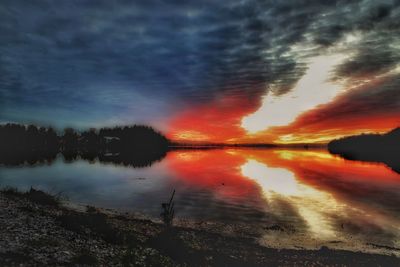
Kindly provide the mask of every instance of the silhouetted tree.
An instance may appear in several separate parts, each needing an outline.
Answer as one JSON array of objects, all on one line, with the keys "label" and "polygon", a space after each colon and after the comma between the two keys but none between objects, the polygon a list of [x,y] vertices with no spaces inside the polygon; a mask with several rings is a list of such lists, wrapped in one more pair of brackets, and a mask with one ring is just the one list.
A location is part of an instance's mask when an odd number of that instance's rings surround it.
[{"label": "silhouetted tree", "polygon": [[3,125],[0,125],[0,148],[1,152],[0,159],[0,163],[14,165],[26,163],[30,164],[34,164],[38,162],[50,162],[54,160],[59,150],[58,138],[54,131],[41,127],[39,128],[33,125],[29,125],[27,126],[15,124],[7,124]]},{"label": "silhouetted tree", "polygon": [[334,154],[338,154],[347,159],[354,160],[372,161],[385,163],[397,172],[400,172],[400,128],[397,128],[383,135],[377,134],[363,134],[355,136],[346,137],[336,140],[331,141],[328,145],[328,150]]},{"label": "silhouetted tree", "polygon": [[66,128],[60,138],[52,128],[37,127],[32,125],[5,124],[0,126],[0,148],[2,152],[0,156],[0,163],[14,165],[26,163],[32,164],[40,162],[50,162],[55,159],[58,152],[62,153],[66,161],[71,161],[75,160],[79,157],[92,162],[97,159],[104,162],[109,162],[137,167],[150,165],[151,163],[164,157],[168,149],[169,141],[162,135],[150,127],[144,126],[131,126],[108,128],[103,128],[98,131],[92,128],[87,131],[80,133],[71,128]]}]

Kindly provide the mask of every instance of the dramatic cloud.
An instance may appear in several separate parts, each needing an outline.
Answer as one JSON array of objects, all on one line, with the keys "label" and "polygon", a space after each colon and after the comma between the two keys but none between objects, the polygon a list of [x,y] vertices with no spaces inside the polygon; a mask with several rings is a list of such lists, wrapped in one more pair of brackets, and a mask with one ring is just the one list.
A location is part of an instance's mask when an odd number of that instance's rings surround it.
[{"label": "dramatic cloud", "polygon": [[[172,129],[169,121],[178,121],[180,115],[195,107],[206,107],[227,98],[244,99],[246,104],[242,112],[236,112],[239,117],[232,120],[238,128],[237,121],[256,110],[265,94],[269,93],[277,97],[288,95],[307,71],[307,63],[310,59],[330,53],[333,47],[349,57],[336,69],[332,79],[338,81],[345,79],[363,79],[367,76],[379,76],[396,68],[399,57],[400,5],[398,1],[325,1],[321,0],[305,1],[178,1],[105,1],[83,0],[79,1],[5,0],[0,6],[0,121],[36,122],[42,124],[54,124],[59,127],[72,126],[85,127],[121,123],[148,123],[167,131],[177,132],[182,129]],[[222,119],[222,115],[214,118]]]},{"label": "dramatic cloud", "polygon": [[282,96],[278,96],[272,97],[268,95],[264,97],[262,105],[258,111],[243,118],[242,125],[247,131],[254,133],[275,126],[285,126],[292,122],[302,113],[320,104],[330,101],[341,89],[340,85],[329,82],[330,75],[334,67],[346,57],[342,54],[334,54],[334,55],[315,57],[309,64],[306,72],[289,93]]}]

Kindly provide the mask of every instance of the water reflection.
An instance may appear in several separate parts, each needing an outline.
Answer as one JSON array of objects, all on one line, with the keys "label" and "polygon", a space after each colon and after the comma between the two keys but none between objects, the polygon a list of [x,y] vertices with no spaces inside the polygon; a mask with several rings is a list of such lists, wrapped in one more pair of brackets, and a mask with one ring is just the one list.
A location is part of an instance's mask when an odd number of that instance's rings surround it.
[{"label": "water reflection", "polygon": [[139,212],[155,217],[159,216],[161,202],[168,198],[172,190],[176,188],[176,214],[178,218],[215,221],[244,226],[251,229],[265,243],[271,246],[295,246],[312,247],[324,244],[336,245],[341,248],[373,244],[400,248],[400,176],[382,164],[365,163],[345,160],[320,150],[250,149],[215,149],[217,150],[170,151],[163,160],[145,168],[134,168],[94,162],[77,161],[67,164],[60,157],[50,166],[45,166],[14,168],[6,167],[0,168],[0,186],[15,186],[21,189],[26,189],[33,186],[52,192],[64,192],[72,201]]},{"label": "water reflection", "polygon": [[[294,174],[286,169],[280,168],[270,168],[259,162],[254,160],[250,160],[241,167],[243,175],[252,179],[258,183],[262,189],[264,197],[271,207],[277,207],[273,202],[285,200],[297,210],[299,215],[306,223],[313,235],[322,238],[334,238],[335,234],[330,223],[326,218],[328,213],[339,211],[340,207],[333,197],[326,193],[318,191],[307,185],[299,183]],[[271,209],[272,211],[277,209]]]},{"label": "water reflection", "polygon": [[[252,200],[253,210],[263,211],[263,216],[249,219],[249,223],[259,226],[277,224],[290,231],[290,235],[283,241],[282,233],[279,233],[279,242],[284,242],[294,245],[298,243],[318,246],[323,241],[343,244],[360,243],[384,244],[393,247],[399,247],[400,225],[400,176],[382,164],[376,164],[348,161],[332,155],[322,150],[285,150],[281,149],[267,150],[243,149],[242,150],[202,151],[169,154],[170,168],[175,171],[175,177],[195,188],[208,188],[212,193],[212,199],[221,199],[245,206]],[[263,240],[269,244],[277,242],[275,234],[268,232]],[[236,214],[234,206],[229,212]]]},{"label": "water reflection", "polygon": [[108,152],[91,152],[74,150],[76,151],[65,151],[61,152],[53,151],[40,151],[43,153],[35,152],[30,154],[28,153],[18,153],[12,154],[8,153],[0,156],[0,166],[35,166],[45,164],[52,164],[58,156],[62,156],[64,161],[67,163],[71,163],[78,160],[85,160],[91,163],[99,162],[104,163],[111,163],[115,165],[121,165],[136,168],[140,168],[150,166],[154,163],[163,159],[168,151],[158,151],[152,154],[152,151],[145,153],[142,151],[134,151],[134,153],[128,153],[125,151],[121,151],[112,153]]}]

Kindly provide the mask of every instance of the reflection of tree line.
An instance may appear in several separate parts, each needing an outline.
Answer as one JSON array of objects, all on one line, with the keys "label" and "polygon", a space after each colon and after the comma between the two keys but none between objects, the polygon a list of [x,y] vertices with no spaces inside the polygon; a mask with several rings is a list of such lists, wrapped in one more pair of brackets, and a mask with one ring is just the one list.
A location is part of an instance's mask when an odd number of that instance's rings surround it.
[{"label": "reflection of tree line", "polygon": [[347,159],[354,160],[368,161],[384,163],[400,174],[400,128],[397,128],[385,134],[365,134],[347,137],[331,141],[328,145],[329,153],[338,154]]},{"label": "reflection of tree line", "polygon": [[102,162],[109,162],[137,167],[141,167],[150,165],[155,161],[162,159],[165,155],[168,149],[168,140],[162,135],[150,127],[143,126],[116,127],[112,128],[91,129],[87,131],[78,132],[71,128],[66,128],[60,136],[53,128],[38,127],[33,125],[28,126],[16,124],[5,124],[0,126],[0,164],[10,165],[14,165],[44,163],[50,163],[56,159],[58,153],[61,153],[66,161],[72,161],[79,158],[91,161],[98,160]]}]

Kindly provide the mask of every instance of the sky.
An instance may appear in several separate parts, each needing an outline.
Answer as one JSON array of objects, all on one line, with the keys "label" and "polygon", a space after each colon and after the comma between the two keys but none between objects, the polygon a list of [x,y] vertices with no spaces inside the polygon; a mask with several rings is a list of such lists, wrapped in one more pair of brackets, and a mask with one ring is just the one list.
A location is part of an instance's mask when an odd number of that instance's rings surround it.
[{"label": "sky", "polygon": [[174,140],[184,142],[277,143],[324,143],[337,137],[366,132],[385,132],[400,125],[400,1],[391,0],[337,1],[312,0],[260,1],[244,0],[240,1],[182,0],[161,1],[145,0],[130,1],[80,0],[41,1],[3,0],[0,5],[0,122],[33,123],[57,128],[74,127],[80,129],[115,125],[144,124],[152,126]]}]

